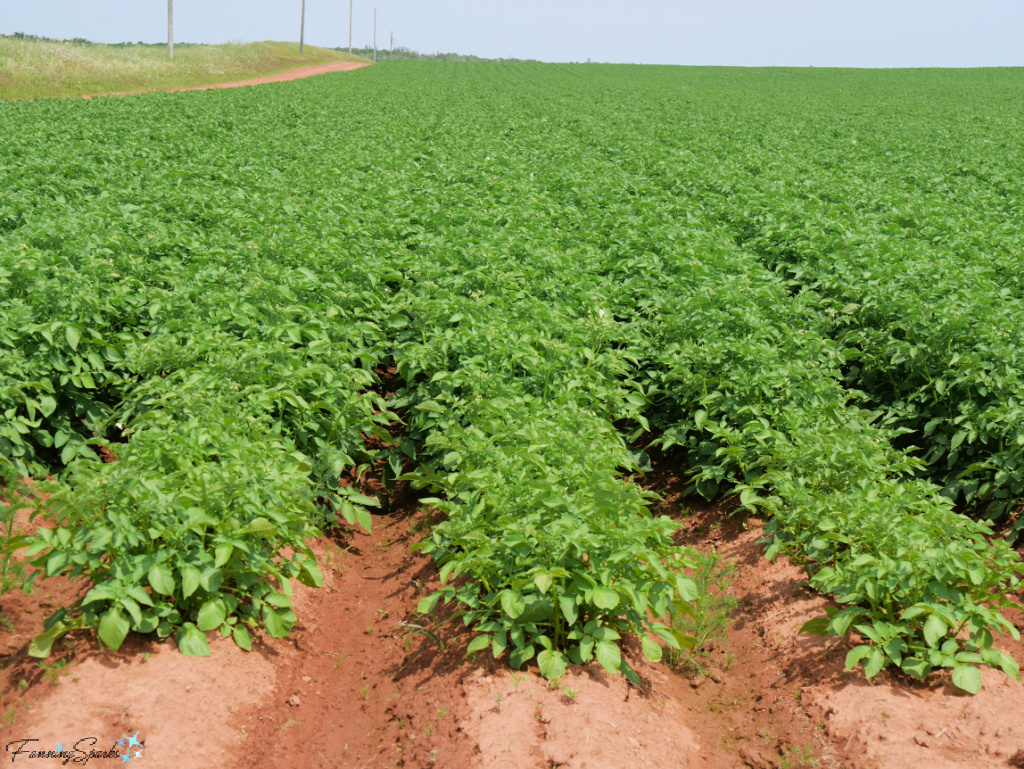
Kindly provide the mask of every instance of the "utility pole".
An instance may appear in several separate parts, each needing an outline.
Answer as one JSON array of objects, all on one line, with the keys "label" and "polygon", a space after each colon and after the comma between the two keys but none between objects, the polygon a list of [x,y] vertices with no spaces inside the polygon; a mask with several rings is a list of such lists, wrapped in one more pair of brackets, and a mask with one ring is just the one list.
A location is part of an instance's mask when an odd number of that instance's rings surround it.
[{"label": "utility pole", "polygon": [[304,44],[304,28],[305,6],[305,0],[302,0],[301,14],[300,33],[300,57],[303,56]]},{"label": "utility pole", "polygon": [[168,0],[168,18],[167,22],[168,30],[168,50],[169,58],[173,60],[174,51],[173,46],[173,0]]},{"label": "utility pole", "polygon": [[389,61],[393,57],[394,41],[394,35],[392,29],[390,36]]},{"label": "utility pole", "polygon": [[350,0],[349,29],[349,56],[352,57],[352,38],[353,16],[353,0]]},{"label": "utility pole", "polygon": [[373,58],[375,64],[377,60],[377,45],[376,41],[377,21],[377,10],[375,7],[374,12],[373,42],[374,51]]}]

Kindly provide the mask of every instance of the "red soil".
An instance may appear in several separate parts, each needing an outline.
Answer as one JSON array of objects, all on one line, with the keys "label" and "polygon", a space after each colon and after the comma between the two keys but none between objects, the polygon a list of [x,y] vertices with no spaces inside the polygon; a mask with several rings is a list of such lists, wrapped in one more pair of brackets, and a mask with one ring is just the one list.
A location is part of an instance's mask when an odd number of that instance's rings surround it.
[{"label": "red soil", "polygon": [[[997,672],[985,672],[985,688],[976,697],[962,696],[941,676],[919,686],[883,674],[870,682],[841,666],[849,642],[798,635],[800,624],[822,612],[825,601],[801,588],[802,573],[783,559],[773,564],[761,558],[761,523],[741,520],[717,506],[705,506],[683,519],[680,508],[682,484],[665,464],[644,481],[666,497],[655,512],[681,518],[681,541],[716,550],[738,565],[731,591],[740,601],[730,624],[729,641],[714,644],[703,657],[711,675],[691,681],[660,664],[647,665],[631,647],[626,652],[647,683],[640,690],[594,666],[572,670],[553,688],[533,671],[510,671],[505,661],[463,657],[470,635],[457,618],[430,637],[415,630],[424,621],[414,613],[417,601],[438,583],[432,561],[408,550],[429,526],[428,515],[409,494],[397,496],[388,514],[375,517],[373,534],[346,531],[314,543],[326,580],[322,590],[296,589],[298,624],[289,640],[264,639],[249,655],[216,638],[210,659],[185,658],[171,645],[133,638],[119,654],[98,651],[95,640],[83,633],[68,652],[70,663],[61,673],[47,675],[23,650],[53,605],[76,596],[75,585],[43,583],[34,594],[35,603],[45,595],[49,606],[34,605],[16,592],[0,598],[0,608],[15,624],[15,636],[0,630],[1,709],[11,714],[0,722],[0,744],[35,737],[45,746],[93,735],[105,743],[140,730],[146,766],[266,769],[283,766],[356,767],[620,767],[625,766],[775,769],[809,766],[873,769],[968,766],[990,768],[1022,765],[1024,686]],[[1001,646],[1024,662],[1024,646],[1008,641]]]},{"label": "red soil", "polygon": [[[106,96],[115,96],[134,95],[159,90],[170,92],[232,88],[288,81],[341,71],[347,71],[369,66],[367,63],[351,62],[334,62],[325,64],[305,66],[279,73],[245,80],[194,86],[185,86],[166,89],[155,89],[107,93],[99,95]],[[92,99],[94,95],[84,94],[80,98]]]},{"label": "red soil", "polygon": [[207,85],[182,87],[166,89],[170,92],[193,90],[202,90],[238,87],[289,81],[324,74],[341,71],[347,71],[369,66],[367,63],[347,62],[334,62],[326,64],[307,66],[276,74],[246,80]]}]

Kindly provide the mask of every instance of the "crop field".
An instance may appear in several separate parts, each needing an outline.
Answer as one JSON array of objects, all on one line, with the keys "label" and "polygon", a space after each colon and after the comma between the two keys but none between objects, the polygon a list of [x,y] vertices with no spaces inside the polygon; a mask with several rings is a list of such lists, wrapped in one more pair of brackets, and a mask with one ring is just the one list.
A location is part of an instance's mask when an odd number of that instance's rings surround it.
[{"label": "crop field", "polygon": [[426,627],[457,611],[473,652],[554,679],[591,660],[639,685],[636,657],[622,652],[631,637],[649,662],[696,645],[680,621],[699,605],[699,551],[679,545],[680,521],[659,514],[642,481],[654,455],[676,462],[692,493],[766,520],[767,557],[786,556],[831,607],[804,630],[849,639],[845,664],[871,679],[886,669],[908,681],[944,674],[962,691],[979,692],[985,667],[1019,678],[1017,661],[998,642],[1020,634],[1010,618],[1023,569],[1011,544],[1024,524],[1024,117],[1017,70],[743,70],[628,66],[390,62],[355,73],[253,90],[0,105],[0,459],[8,479],[54,477],[29,540],[12,540],[43,575],[85,579],[89,591],[51,616],[28,651],[44,659],[68,632],[89,630],[115,651],[132,631],[172,639],[185,655],[208,656],[210,630],[249,650],[260,636],[286,637],[301,618],[293,583],[319,587],[325,578],[307,542],[331,527],[371,529],[399,483],[412,486],[438,515],[417,548],[436,562],[441,582],[418,601]]}]

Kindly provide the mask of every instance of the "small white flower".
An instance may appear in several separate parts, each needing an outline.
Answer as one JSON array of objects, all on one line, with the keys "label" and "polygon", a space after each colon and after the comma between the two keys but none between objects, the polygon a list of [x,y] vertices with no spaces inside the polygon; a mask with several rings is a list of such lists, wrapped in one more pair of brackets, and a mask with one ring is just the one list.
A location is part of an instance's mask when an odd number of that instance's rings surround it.
[{"label": "small white flower", "polygon": [[599,308],[598,311],[599,317],[604,318],[605,314],[605,312],[604,310]]}]

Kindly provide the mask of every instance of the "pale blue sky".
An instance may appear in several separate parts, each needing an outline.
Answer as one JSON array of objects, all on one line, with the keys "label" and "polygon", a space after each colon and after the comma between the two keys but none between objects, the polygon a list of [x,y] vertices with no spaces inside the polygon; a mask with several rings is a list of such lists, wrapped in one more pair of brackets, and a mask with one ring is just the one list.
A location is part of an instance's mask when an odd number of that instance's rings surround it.
[{"label": "pale blue sky", "polygon": [[[353,43],[358,47],[371,43],[373,8],[378,8],[378,46],[386,48],[393,29],[396,44],[424,52],[449,51],[489,57],[533,58],[548,61],[603,61],[666,64],[769,66],[943,67],[1024,66],[1024,0],[1012,0],[586,0],[355,0]],[[82,37],[100,42],[162,41],[166,34],[166,0],[0,0],[0,33],[23,32],[57,38]],[[175,0],[175,40],[181,43],[298,39],[301,0]],[[306,0],[306,41],[328,47],[348,45],[348,0]]]}]

